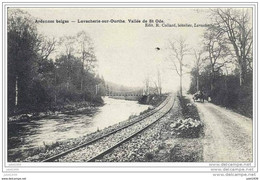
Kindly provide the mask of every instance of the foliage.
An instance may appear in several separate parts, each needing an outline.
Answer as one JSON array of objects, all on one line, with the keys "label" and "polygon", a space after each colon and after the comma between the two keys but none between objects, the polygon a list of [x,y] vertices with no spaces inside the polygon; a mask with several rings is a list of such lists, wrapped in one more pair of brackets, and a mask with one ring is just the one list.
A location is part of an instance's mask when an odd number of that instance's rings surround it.
[{"label": "foliage", "polygon": [[253,103],[253,80],[252,76],[253,72],[252,65],[252,25],[250,22],[250,18],[248,10],[236,10],[231,8],[227,9],[218,8],[211,10],[213,25],[208,28],[204,35],[204,56],[205,62],[203,68],[200,68],[200,72],[198,72],[196,64],[191,71],[191,83],[189,93],[194,93],[199,90],[202,90],[206,95],[210,97],[211,101],[216,104],[221,105],[234,110],[249,117],[252,117]]},{"label": "foliage", "polygon": [[[64,37],[58,44],[56,38],[48,39],[39,34],[34,22],[34,18],[24,11],[9,8],[8,13],[8,87],[8,111],[9,115],[32,112],[54,110],[58,107],[63,106],[72,102],[79,102],[84,101],[102,103],[100,96],[105,94],[105,84],[104,79],[97,76],[94,71],[96,59],[90,38],[86,33],[82,32],[78,33],[78,36]],[[49,56],[55,49],[56,45],[60,46],[61,51],[59,57],[53,60]],[[83,43],[85,48],[77,51]],[[84,55],[83,60],[79,53]]]},{"label": "foliage", "polygon": [[[249,117],[252,117],[253,96],[252,77],[252,75],[250,79],[249,73],[247,76],[246,84],[243,85],[245,86],[240,86],[239,75],[237,74],[223,75],[225,74],[219,74],[215,76],[214,87],[211,91],[210,86],[210,74],[206,72],[203,72],[200,76],[201,81],[200,85],[200,89],[204,91],[211,98],[211,102],[225,107],[230,108],[240,113]],[[189,91],[189,92],[193,94],[196,90],[196,82],[194,79],[194,74],[191,74],[192,79],[191,84]]]}]

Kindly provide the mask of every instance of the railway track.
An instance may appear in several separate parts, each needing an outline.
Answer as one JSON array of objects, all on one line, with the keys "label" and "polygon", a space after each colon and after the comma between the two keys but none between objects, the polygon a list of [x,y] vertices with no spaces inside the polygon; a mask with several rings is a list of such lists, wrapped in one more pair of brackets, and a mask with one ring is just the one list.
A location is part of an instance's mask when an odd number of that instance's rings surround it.
[{"label": "railway track", "polygon": [[110,152],[115,148],[146,129],[165,115],[171,108],[174,102],[173,95],[169,95],[164,102],[159,105],[158,107],[153,110],[138,117],[132,119],[130,123],[122,127],[112,131],[106,134],[89,141],[63,152],[42,161],[43,162],[93,162],[97,159]]}]

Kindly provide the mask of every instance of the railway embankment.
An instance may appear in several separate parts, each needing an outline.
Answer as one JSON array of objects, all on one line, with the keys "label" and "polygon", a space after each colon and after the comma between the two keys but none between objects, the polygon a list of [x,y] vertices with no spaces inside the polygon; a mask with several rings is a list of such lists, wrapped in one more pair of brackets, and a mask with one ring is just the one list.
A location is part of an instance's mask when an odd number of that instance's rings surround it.
[{"label": "railway embankment", "polygon": [[[144,121],[139,118],[141,117],[134,117],[122,122],[79,138],[58,142],[25,152],[21,155],[17,156],[19,159],[14,157],[11,161],[30,162],[39,162],[79,146],[84,145],[83,147],[66,155],[50,161],[71,162],[81,162],[88,161],[92,157],[94,152],[101,152],[119,142],[129,135],[133,134],[137,130],[149,125],[149,127],[141,131],[126,141],[105,153],[105,154],[94,159],[94,161],[101,162],[198,162],[203,161],[203,147],[202,143],[203,133],[203,122],[201,122],[195,105],[187,98],[180,98],[174,97],[173,107],[168,110],[166,114],[159,111],[158,112],[153,109],[140,115],[144,117]],[[85,146],[84,143],[98,139],[103,136],[105,137],[89,145]],[[163,102],[158,108],[163,107]],[[90,155],[86,157],[86,152]],[[153,110],[156,114],[152,115]],[[118,131],[121,127],[123,130]],[[148,117],[147,113],[151,113]],[[155,119],[159,116],[159,120]],[[150,126],[150,122],[154,122]],[[113,131],[117,131],[114,135]],[[106,135],[111,133],[111,135],[107,136]],[[152,118],[149,120],[149,116]]]},{"label": "railway embankment", "polygon": [[134,137],[130,140],[103,157],[98,160],[104,162],[198,162],[203,161],[203,148],[202,144],[203,132],[203,124],[200,120],[196,106],[190,102],[188,98],[182,97],[184,98],[176,98],[173,108],[163,117],[156,123],[146,130]]}]

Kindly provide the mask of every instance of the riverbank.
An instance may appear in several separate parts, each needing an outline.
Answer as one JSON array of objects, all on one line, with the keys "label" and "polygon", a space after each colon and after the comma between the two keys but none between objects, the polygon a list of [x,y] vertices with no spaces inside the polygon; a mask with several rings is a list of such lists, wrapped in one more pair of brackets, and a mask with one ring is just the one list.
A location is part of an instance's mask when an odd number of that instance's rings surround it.
[{"label": "riverbank", "polygon": [[[8,152],[8,162],[37,162],[64,151],[81,144],[85,142],[101,136],[114,130],[124,126],[136,120],[135,116],[131,115],[129,119],[125,118],[122,122],[114,124],[103,129],[96,128],[94,133],[84,134],[80,137],[76,138],[68,138],[65,140],[57,141],[50,143],[45,142],[41,143],[38,147],[34,148],[21,149],[15,150],[10,149]],[[129,103],[125,104],[125,105],[120,103],[124,103],[123,100],[115,100],[108,98],[107,105],[109,105],[111,101],[118,101],[119,104],[117,106],[121,108],[121,109],[125,107],[131,108],[133,106],[126,105],[129,104],[134,104],[134,101],[126,101]],[[64,121],[64,116],[60,117],[62,118],[56,121],[62,123],[62,124],[70,122],[74,124],[73,117],[78,117],[76,116],[80,115],[74,112],[69,116],[68,121]],[[102,121],[102,125],[106,123],[107,115],[97,117]],[[140,115],[155,108],[151,106],[151,107],[146,110],[139,113]],[[48,128],[53,128],[53,125],[49,124],[51,121],[49,120],[45,122],[48,123]],[[82,130],[84,127],[75,122],[75,125],[79,126]],[[108,106],[108,110],[111,116],[111,107]],[[54,124],[55,129],[61,127]],[[139,105],[135,102],[138,107],[144,105]],[[105,106],[100,109],[107,108]],[[96,114],[94,118],[97,118]],[[64,130],[66,132],[66,126]],[[71,128],[74,129],[73,125]],[[115,107],[114,109],[119,109]],[[65,133],[68,134],[70,133]]]},{"label": "riverbank", "polygon": [[13,121],[26,121],[35,120],[47,117],[49,118],[53,118],[58,116],[60,114],[76,114],[89,112],[94,110],[104,105],[104,101],[102,99],[98,99],[100,100],[93,102],[89,102],[87,101],[70,103],[63,105],[56,106],[48,110],[40,112],[35,112],[21,113],[11,116],[8,117],[8,122]]}]

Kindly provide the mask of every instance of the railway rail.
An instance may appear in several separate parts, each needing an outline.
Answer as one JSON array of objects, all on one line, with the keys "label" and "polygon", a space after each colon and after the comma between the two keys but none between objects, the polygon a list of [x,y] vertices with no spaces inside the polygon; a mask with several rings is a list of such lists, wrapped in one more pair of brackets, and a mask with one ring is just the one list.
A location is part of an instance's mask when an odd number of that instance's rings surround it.
[{"label": "railway rail", "polygon": [[174,102],[174,98],[171,93],[157,108],[142,115],[132,119],[130,123],[108,133],[89,141],[79,145],[64,152],[58,154],[42,161],[43,162],[93,162],[97,159],[101,158],[103,156],[107,153],[111,152],[112,150],[128,140],[146,129],[157,121],[165,115],[171,108]]}]

